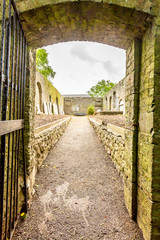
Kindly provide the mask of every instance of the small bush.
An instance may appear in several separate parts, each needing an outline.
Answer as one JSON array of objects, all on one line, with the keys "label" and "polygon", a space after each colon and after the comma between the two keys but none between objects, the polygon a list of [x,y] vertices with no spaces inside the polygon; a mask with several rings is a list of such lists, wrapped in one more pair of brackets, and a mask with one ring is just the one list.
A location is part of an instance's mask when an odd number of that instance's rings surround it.
[{"label": "small bush", "polygon": [[93,105],[89,106],[88,105],[87,114],[89,115],[93,115],[95,113],[95,109]]}]

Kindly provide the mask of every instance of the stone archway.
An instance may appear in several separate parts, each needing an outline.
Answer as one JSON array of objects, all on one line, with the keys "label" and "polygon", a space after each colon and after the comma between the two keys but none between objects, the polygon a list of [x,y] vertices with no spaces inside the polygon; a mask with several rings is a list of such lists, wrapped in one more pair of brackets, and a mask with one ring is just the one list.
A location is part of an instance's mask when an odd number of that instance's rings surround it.
[{"label": "stone archway", "polygon": [[121,7],[114,4],[100,3],[102,4],[92,1],[72,2],[68,1],[68,2],[56,4],[45,5],[39,8],[35,7],[29,11],[22,12],[20,16],[27,39],[30,45],[35,48],[60,42],[73,41],[93,41],[111,45],[119,48],[127,49],[134,38],[142,38],[142,37],[150,23],[152,18],[146,13],[134,10],[134,14],[132,9]]},{"label": "stone archway", "polygon": [[[38,47],[55,43],[74,40],[93,41],[103,43],[122,48],[127,50],[126,78],[127,76],[125,97],[126,115],[126,134],[125,141],[126,153],[124,179],[124,190],[126,205],[131,217],[137,219],[138,223],[141,228],[146,239],[157,239],[160,235],[158,228],[160,222],[160,218],[155,213],[160,210],[159,178],[156,177],[160,174],[159,159],[160,146],[158,140],[160,135],[159,130],[159,121],[160,117],[159,106],[160,102],[159,98],[160,66],[160,53],[159,49],[160,43],[159,23],[160,17],[160,4],[158,0],[152,1],[147,0],[141,1],[135,1],[131,0],[125,1],[113,0],[106,0],[100,3],[99,1],[57,1],[53,1],[51,5],[49,0],[35,2],[34,0],[28,0],[26,1],[17,1],[21,19],[25,34],[30,47],[34,49]],[[30,50],[30,96],[34,95],[35,52]],[[33,117],[31,111],[29,116],[31,122]],[[32,110],[34,104],[32,104],[30,110]],[[31,162],[29,158],[28,162]]]}]

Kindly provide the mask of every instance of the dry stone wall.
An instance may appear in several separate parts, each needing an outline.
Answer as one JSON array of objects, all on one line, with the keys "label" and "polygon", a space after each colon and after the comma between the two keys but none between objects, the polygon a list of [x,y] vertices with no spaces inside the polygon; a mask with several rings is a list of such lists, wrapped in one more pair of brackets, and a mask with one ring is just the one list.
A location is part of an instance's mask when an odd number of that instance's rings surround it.
[{"label": "dry stone wall", "polygon": [[[117,169],[120,174],[124,175],[125,169],[126,169],[124,157],[125,152],[125,148],[124,131],[125,129],[112,125],[112,128],[107,125],[108,126],[102,125],[101,121],[98,121],[98,120],[91,117],[92,118],[89,118],[90,123],[94,129],[98,136],[102,142],[107,152],[111,157],[111,158],[115,165]],[[117,130],[119,130],[120,128],[121,132]]]}]

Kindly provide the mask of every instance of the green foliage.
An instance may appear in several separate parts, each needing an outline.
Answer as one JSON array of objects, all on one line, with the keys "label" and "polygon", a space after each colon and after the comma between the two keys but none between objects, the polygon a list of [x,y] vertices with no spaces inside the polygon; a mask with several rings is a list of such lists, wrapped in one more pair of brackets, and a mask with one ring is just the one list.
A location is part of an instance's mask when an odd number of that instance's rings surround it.
[{"label": "green foliage", "polygon": [[102,80],[98,82],[95,86],[91,87],[89,91],[87,93],[92,97],[102,97],[111,89],[116,85],[112,82],[109,81],[111,80],[104,81],[106,80]]},{"label": "green foliage", "polygon": [[52,80],[54,77],[56,73],[53,70],[51,66],[49,66],[48,58],[48,54],[45,49],[38,49],[36,53],[36,67],[39,72],[47,79],[51,81],[52,81]]},{"label": "green foliage", "polygon": [[87,113],[89,115],[93,115],[95,113],[95,109],[93,105],[89,105],[91,106],[88,106]]}]

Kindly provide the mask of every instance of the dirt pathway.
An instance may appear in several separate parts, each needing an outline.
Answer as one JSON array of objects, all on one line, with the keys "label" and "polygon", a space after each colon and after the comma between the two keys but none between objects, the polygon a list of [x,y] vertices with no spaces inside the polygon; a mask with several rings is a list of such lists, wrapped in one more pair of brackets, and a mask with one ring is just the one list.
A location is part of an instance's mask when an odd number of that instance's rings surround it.
[{"label": "dirt pathway", "polygon": [[20,223],[13,238],[15,240],[23,239],[24,240],[52,240],[113,240],[136,240],[143,239],[142,235],[136,224],[130,219],[126,210],[124,202],[122,181],[110,159],[106,156],[106,152],[92,128],[90,126],[87,117],[74,117],[60,140],[52,150],[43,165],[37,177],[35,188],[36,192],[33,198],[32,204],[26,220]]}]

